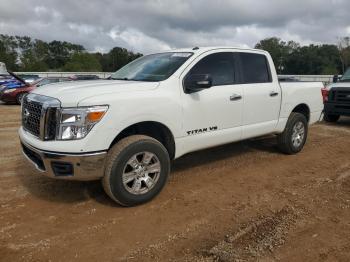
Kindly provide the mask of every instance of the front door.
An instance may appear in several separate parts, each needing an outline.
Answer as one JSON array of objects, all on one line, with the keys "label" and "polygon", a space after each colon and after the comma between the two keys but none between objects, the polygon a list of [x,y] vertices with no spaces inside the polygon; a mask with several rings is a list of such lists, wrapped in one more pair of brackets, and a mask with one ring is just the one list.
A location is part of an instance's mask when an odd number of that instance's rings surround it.
[{"label": "front door", "polygon": [[212,80],[212,85],[210,88],[189,94],[183,93],[183,127],[185,136],[191,137],[187,141],[184,146],[195,150],[238,140],[241,138],[242,111],[243,103],[243,94],[242,85],[236,85],[236,66],[234,53],[225,51],[207,54],[197,59],[192,68],[186,74],[185,78],[191,75],[197,75],[207,74],[211,76]]}]

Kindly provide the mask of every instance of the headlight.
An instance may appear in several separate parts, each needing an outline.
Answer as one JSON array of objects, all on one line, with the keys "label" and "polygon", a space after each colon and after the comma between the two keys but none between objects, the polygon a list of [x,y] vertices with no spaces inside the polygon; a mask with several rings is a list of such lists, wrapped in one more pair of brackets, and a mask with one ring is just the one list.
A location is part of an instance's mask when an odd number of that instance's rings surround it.
[{"label": "headlight", "polygon": [[63,140],[71,140],[82,139],[88,134],[95,124],[99,122],[102,118],[106,112],[109,106],[94,106],[92,107],[71,108],[61,109],[61,115],[59,129],[58,138],[56,139]]},{"label": "headlight", "polygon": [[13,92],[17,90],[16,88],[11,88],[13,89],[8,89],[4,90],[4,93],[9,93]]}]

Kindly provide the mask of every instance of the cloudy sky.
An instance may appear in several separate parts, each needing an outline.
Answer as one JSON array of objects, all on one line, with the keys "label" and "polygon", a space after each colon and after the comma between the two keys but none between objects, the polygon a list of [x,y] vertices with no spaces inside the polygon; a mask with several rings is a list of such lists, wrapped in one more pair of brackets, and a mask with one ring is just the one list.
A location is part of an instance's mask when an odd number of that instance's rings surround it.
[{"label": "cloudy sky", "polygon": [[261,39],[272,36],[276,36],[286,40],[295,40],[302,44],[317,43],[335,43],[340,36],[350,36],[350,0],[197,0],[60,0],[0,0],[0,33],[14,35],[26,35],[48,41],[55,40],[63,40],[81,44],[91,51],[100,51],[104,52],[115,46],[125,47],[134,51],[145,53],[173,48],[185,47],[218,45],[245,46],[252,47]]}]

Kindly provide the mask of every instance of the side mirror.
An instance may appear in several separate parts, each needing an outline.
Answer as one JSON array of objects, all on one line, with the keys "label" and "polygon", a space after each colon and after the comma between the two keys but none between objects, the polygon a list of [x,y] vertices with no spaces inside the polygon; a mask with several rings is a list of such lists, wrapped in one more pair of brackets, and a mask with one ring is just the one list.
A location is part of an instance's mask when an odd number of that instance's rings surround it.
[{"label": "side mirror", "polygon": [[187,76],[184,81],[184,87],[185,93],[189,94],[192,93],[197,92],[204,89],[210,88],[212,85],[212,79],[210,75],[208,74],[191,74]]},{"label": "side mirror", "polygon": [[333,78],[333,83],[337,83],[339,79],[339,76],[338,75],[334,75]]}]

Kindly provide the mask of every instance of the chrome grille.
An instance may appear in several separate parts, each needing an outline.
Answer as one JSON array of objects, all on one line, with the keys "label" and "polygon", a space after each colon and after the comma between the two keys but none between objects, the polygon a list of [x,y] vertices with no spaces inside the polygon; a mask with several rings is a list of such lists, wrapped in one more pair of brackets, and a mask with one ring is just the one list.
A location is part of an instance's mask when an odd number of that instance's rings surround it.
[{"label": "chrome grille", "polygon": [[40,137],[40,123],[42,111],[42,103],[34,101],[30,101],[29,102],[27,98],[24,98],[22,104],[23,102],[22,109],[22,122],[23,128],[32,134],[38,137]]},{"label": "chrome grille", "polygon": [[45,140],[54,140],[56,137],[57,130],[59,122],[58,124],[58,112],[57,108],[48,108],[46,114],[45,133]]},{"label": "chrome grille", "polygon": [[30,93],[26,96],[24,98],[22,102],[22,125],[25,130],[42,140],[54,140],[56,137],[56,130],[58,127],[58,122],[59,116],[58,116],[60,105],[60,101],[56,99],[49,97]]}]

